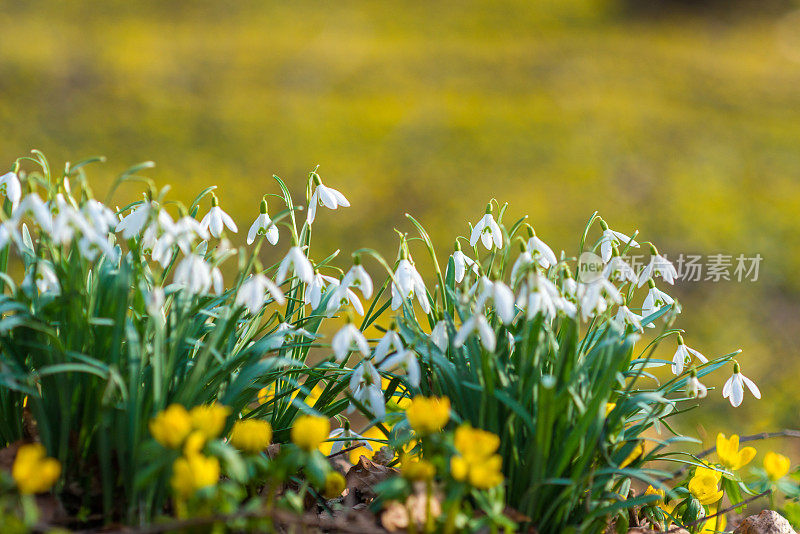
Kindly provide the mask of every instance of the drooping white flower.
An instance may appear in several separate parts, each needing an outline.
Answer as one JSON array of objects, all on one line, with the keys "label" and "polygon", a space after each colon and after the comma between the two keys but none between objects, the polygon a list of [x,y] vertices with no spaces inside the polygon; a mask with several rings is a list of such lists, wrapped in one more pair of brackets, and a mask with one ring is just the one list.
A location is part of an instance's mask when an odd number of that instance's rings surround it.
[{"label": "drooping white flower", "polygon": [[671,285],[674,284],[674,280],[678,277],[677,271],[671,262],[659,254],[655,248],[651,244],[651,257],[649,262],[642,271],[639,277],[638,287],[642,286],[650,279],[659,276],[667,283]]},{"label": "drooping white flower", "polygon": [[278,270],[276,282],[281,285],[285,280],[290,268],[293,268],[294,272],[298,279],[307,284],[311,283],[314,275],[314,270],[310,262],[305,255],[300,247],[294,245],[280,263]]},{"label": "drooping white flower", "polygon": [[473,229],[470,238],[470,246],[475,246],[479,238],[487,250],[491,250],[495,246],[502,249],[503,238],[501,229],[493,217],[491,203],[488,203],[485,214],[476,224]]},{"label": "drooping white flower", "polygon": [[48,263],[43,261],[39,261],[29,269],[23,282],[23,285],[31,286],[34,283],[40,294],[46,294],[59,295],[61,292],[60,282],[52,266]]},{"label": "drooping white flower", "polygon": [[[174,254],[174,247],[178,248],[185,254],[191,254],[193,242],[197,239],[207,240],[209,237],[208,231],[195,219],[187,214],[171,224],[167,224],[167,219],[162,219],[161,214],[159,214],[160,223],[163,233],[155,242],[152,246],[152,251],[151,256],[154,261],[158,261],[165,269],[172,259]],[[146,236],[152,226],[145,232]]]},{"label": "drooping white flower", "polygon": [[374,350],[372,359],[376,364],[382,362],[387,355],[397,352],[403,351],[404,347],[401,339],[396,329],[396,324],[392,322],[391,326],[384,334],[379,341]]},{"label": "drooping white flower", "polygon": [[0,177],[0,192],[12,203],[12,213],[16,210],[19,204],[21,196],[21,185],[18,177],[15,172],[8,172]]},{"label": "drooping white flower", "polygon": [[573,315],[574,311],[570,308],[571,303],[562,298],[555,284],[546,277],[536,272],[529,272],[521,285],[517,299],[517,305],[526,310],[526,319],[533,319],[536,315],[541,314],[547,318],[552,318],[556,316],[559,308],[569,315]]},{"label": "drooping white flower", "polygon": [[380,376],[378,372],[370,361],[364,360],[356,367],[351,375],[349,385],[354,399],[363,405],[378,418],[382,418],[385,414],[385,405]]},{"label": "drooping white flower", "polygon": [[[625,304],[621,304],[615,317],[614,320],[623,330],[628,325],[632,326],[638,331],[643,332],[643,326],[641,323],[641,316],[631,311]],[[646,327],[652,328],[655,326],[650,322]]]},{"label": "drooping white flower", "polygon": [[250,245],[255,241],[256,236],[261,235],[265,235],[267,240],[273,245],[276,245],[279,239],[279,232],[277,226],[273,223],[268,214],[266,199],[262,199],[259,216],[255,220],[248,231],[247,240],[247,244]]},{"label": "drooping white flower", "polygon": [[622,304],[622,297],[618,290],[613,284],[603,277],[588,283],[580,283],[578,289],[578,295],[580,302],[580,308],[582,319],[587,322],[594,315],[602,315],[608,308],[610,304]]},{"label": "drooping white flower", "polygon": [[315,221],[316,210],[318,205],[324,206],[332,210],[342,207],[349,207],[350,203],[342,193],[335,189],[325,186],[321,181],[320,176],[313,171],[312,176],[313,181],[316,186],[314,191],[309,201],[309,206],[307,216],[307,223],[311,224]]},{"label": "drooping white flower", "polygon": [[18,221],[26,214],[30,214],[43,231],[48,235],[52,233],[53,227],[53,223],[52,216],[45,202],[35,193],[30,193],[23,198],[19,205],[17,210],[13,214],[14,220]]},{"label": "drooping white flower", "polygon": [[212,285],[211,268],[202,256],[195,254],[189,254],[178,265],[175,271],[174,282],[177,285],[183,286],[188,293],[195,294],[207,293]]},{"label": "drooping white flower", "polygon": [[18,247],[22,241],[16,223],[13,219],[11,219],[0,222],[0,250],[4,249],[11,243]]},{"label": "drooping white flower", "polygon": [[95,230],[100,233],[107,233],[117,225],[117,218],[114,212],[102,203],[94,199],[89,199],[83,205],[81,209],[86,219]]},{"label": "drooping white flower", "polygon": [[512,268],[511,275],[511,284],[515,287],[520,281],[522,276],[529,267],[534,264],[534,260],[527,247],[523,247]]},{"label": "drooping white flower", "polygon": [[332,277],[320,274],[318,272],[313,275],[311,282],[307,286],[304,298],[304,304],[310,304],[314,310],[319,306],[322,299],[323,291],[328,283],[338,284],[338,280]]},{"label": "drooping white flower", "polygon": [[430,335],[431,340],[442,352],[446,351],[449,345],[449,336],[446,321],[440,320],[435,325]]},{"label": "drooping white flower", "polygon": [[348,288],[358,288],[361,292],[365,299],[370,299],[373,292],[373,284],[371,278],[360,262],[360,257],[356,256],[354,259],[354,264],[344,277],[342,281],[341,285]]},{"label": "drooping white flower", "polygon": [[676,375],[680,375],[683,371],[685,365],[690,362],[693,355],[702,363],[707,363],[708,361],[706,357],[698,351],[685,345],[682,336],[678,335],[678,346],[672,361],[672,372]]},{"label": "drooping white flower", "polygon": [[354,291],[348,287],[334,279],[334,280],[328,288],[328,291],[332,292],[331,296],[328,301],[326,308],[326,314],[331,315],[346,305],[350,305],[357,314],[364,316],[364,309],[362,303]]},{"label": "drooping white flower", "polygon": [[496,347],[496,337],[494,332],[485,317],[481,314],[475,314],[462,324],[457,333],[454,342],[455,347],[461,347],[473,332],[477,332],[481,343],[487,351],[493,352]]},{"label": "drooping white flower", "polygon": [[640,245],[630,237],[625,234],[609,229],[605,222],[601,218],[600,222],[603,232],[600,241],[601,259],[602,257],[603,262],[608,262],[612,256],[613,246],[628,245],[638,248]]},{"label": "drooping white flower", "polygon": [[702,398],[707,397],[707,387],[699,381],[696,371],[692,368],[690,377],[687,383],[687,387],[686,391],[691,397]]},{"label": "drooping white flower", "polygon": [[[292,342],[301,339],[315,339],[317,336],[302,328],[295,327],[285,322],[281,322],[272,334],[278,339],[278,345],[274,348],[279,348],[288,342]],[[275,299],[275,295],[272,296],[280,305],[286,301]],[[281,291],[280,295],[283,295]]]},{"label": "drooping white flower", "polygon": [[370,351],[369,346],[362,332],[352,323],[348,321],[342,328],[337,331],[332,340],[332,347],[337,361],[342,362],[351,351],[359,351],[364,357],[368,356]]},{"label": "drooping white flower", "polygon": [[353,431],[350,427],[349,422],[345,422],[345,426],[333,430],[328,437],[330,439],[336,439],[338,440],[332,443],[331,454],[335,454],[346,448],[359,444],[373,452],[373,448],[368,440],[361,435]]},{"label": "drooping white flower", "polygon": [[122,232],[124,239],[130,239],[139,234],[147,223],[154,205],[149,201],[144,201],[136,207],[126,216],[122,218],[115,228],[115,232]]},{"label": "drooping white flower", "polygon": [[476,275],[478,274],[478,266],[476,262],[464,254],[458,241],[456,243],[456,249],[452,256],[454,264],[454,278],[457,283],[461,283],[466,275],[467,268],[471,268]]},{"label": "drooping white flower", "polygon": [[744,395],[744,386],[745,384],[755,398],[760,399],[761,395],[760,390],[752,380],[741,374],[738,362],[734,362],[734,373],[726,382],[723,388],[723,398],[728,398],[733,407],[737,407],[742,403]]},{"label": "drooping white flower", "polygon": [[665,293],[656,288],[654,283],[651,280],[649,290],[642,306],[642,317],[646,318],[660,310],[664,306],[670,305],[674,303],[674,299]]},{"label": "drooping white flower", "polygon": [[546,269],[557,264],[558,262],[556,256],[550,247],[539,238],[535,234],[531,228],[530,230],[531,234],[527,243],[527,247],[533,259],[538,262],[541,267]]},{"label": "drooping white flower", "polygon": [[492,300],[496,313],[504,324],[510,324],[513,320],[516,314],[514,294],[510,288],[501,281],[492,281],[484,275],[479,282],[481,289],[476,305],[480,311],[488,300]]},{"label": "drooping white flower", "polygon": [[212,192],[211,208],[199,224],[203,227],[208,230],[213,237],[218,238],[221,234],[225,226],[234,233],[238,232],[238,228],[232,218],[220,208],[217,197]]},{"label": "drooping white flower", "polygon": [[242,283],[237,293],[235,300],[235,305],[244,305],[251,314],[255,315],[262,309],[267,300],[267,293],[271,296],[275,302],[281,305],[285,304],[285,297],[281,289],[269,278],[262,274],[257,274],[250,277]]},{"label": "drooping white flower", "polygon": [[404,370],[410,384],[414,387],[418,387],[420,382],[420,377],[421,373],[419,364],[416,356],[411,350],[401,349],[394,354],[386,358],[379,366],[380,371],[390,371],[398,368]]},{"label": "drooping white flower", "polygon": [[636,274],[632,267],[627,262],[615,254],[605,266],[602,272],[603,276],[609,279],[619,282],[629,281],[633,284],[637,283],[638,279]]},{"label": "drooping white flower", "polygon": [[164,315],[165,294],[163,288],[159,286],[155,286],[152,290],[148,292],[145,300],[147,313],[152,317],[159,317],[163,319]]},{"label": "drooping white flower", "polygon": [[222,273],[219,267],[216,266],[211,269],[211,279],[212,283],[211,285],[216,295],[221,295],[224,290],[224,281]]},{"label": "drooping white flower", "polygon": [[394,279],[391,286],[392,300],[391,306],[393,310],[400,308],[406,299],[412,299],[416,297],[424,313],[429,313],[430,309],[430,304],[427,298],[426,290],[422,278],[414,266],[409,259],[403,257],[400,261],[394,275]]}]

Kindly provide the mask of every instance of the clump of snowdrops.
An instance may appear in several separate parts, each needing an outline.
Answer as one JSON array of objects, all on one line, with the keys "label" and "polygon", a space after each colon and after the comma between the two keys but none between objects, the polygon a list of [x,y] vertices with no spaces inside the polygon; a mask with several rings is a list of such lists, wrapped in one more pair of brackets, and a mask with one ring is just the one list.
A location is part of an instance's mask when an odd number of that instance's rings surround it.
[{"label": "clump of snowdrops", "polygon": [[[5,200],[0,228],[0,341],[4,350],[0,366],[0,440],[7,444],[22,439],[40,441],[62,468],[55,490],[74,509],[93,509],[99,490],[102,516],[143,524],[162,511],[169,497],[189,511],[196,494],[222,473],[246,490],[253,473],[268,473],[270,464],[257,460],[236,468],[246,423],[269,425],[269,441],[288,443],[302,417],[337,418],[338,427],[327,436],[333,445],[363,443],[370,448],[386,447],[404,475],[384,488],[392,503],[405,503],[408,525],[415,524],[407,502],[416,494],[428,507],[434,492],[448,490],[440,520],[425,512],[420,528],[462,528],[468,519],[458,514],[466,507],[480,508],[493,525],[509,527],[501,508],[507,503],[542,532],[601,531],[611,517],[653,499],[628,496],[633,479],[664,489],[663,473],[646,464],[669,455],[668,448],[691,438],[659,436],[671,419],[708,392],[700,378],[727,365],[733,372],[722,393],[737,407],[747,389],[758,398],[760,393],[729,354],[710,359],[684,342],[683,331],[673,326],[681,307],[656,284],[673,283],[676,271],[654,246],[612,229],[595,213],[586,225],[575,257],[553,252],[525,219],[505,221],[506,206],[492,201],[442,265],[424,226],[408,215],[415,236],[402,232],[393,262],[370,249],[358,249],[342,267],[337,250],[311,255],[312,230],[323,211],[349,207],[347,198],[312,170],[305,185],[305,209],[295,204],[285,182],[274,176],[275,194],[268,180],[246,235],[246,246],[234,247],[229,239],[240,230],[211,186],[185,206],[141,176],[150,164],[131,167],[114,182],[109,197],[126,181],[146,184],[141,198],[121,208],[95,200],[84,171],[91,159],[53,173],[41,152],[30,157],[20,158],[0,181]],[[449,412],[438,433],[415,426],[412,415],[399,416],[411,398],[449,398]],[[319,489],[327,472],[317,456],[293,460]],[[169,444],[175,433],[159,433],[159,418],[186,419],[175,410],[190,414],[181,439]],[[651,261],[638,273],[623,258],[630,248],[642,246],[651,250]],[[197,409],[215,411],[213,434],[190,420]],[[592,251],[601,268],[587,279],[576,256]],[[665,339],[677,344],[669,359],[655,356]],[[432,275],[423,277],[414,258],[422,256],[432,267]],[[674,376],[659,379],[649,368],[667,365]],[[366,416],[363,429],[353,430],[353,415]],[[369,270],[382,273],[382,284],[373,283]],[[463,444],[474,441],[485,444],[478,452]]]}]

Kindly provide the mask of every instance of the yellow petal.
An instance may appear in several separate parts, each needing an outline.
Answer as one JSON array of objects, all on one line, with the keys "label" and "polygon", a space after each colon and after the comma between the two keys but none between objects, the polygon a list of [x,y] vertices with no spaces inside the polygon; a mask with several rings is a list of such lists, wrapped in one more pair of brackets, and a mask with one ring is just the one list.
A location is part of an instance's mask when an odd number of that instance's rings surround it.
[{"label": "yellow petal", "polygon": [[745,447],[739,452],[738,465],[737,469],[742,467],[747,464],[755,457],[756,453],[756,449],[753,447]]}]

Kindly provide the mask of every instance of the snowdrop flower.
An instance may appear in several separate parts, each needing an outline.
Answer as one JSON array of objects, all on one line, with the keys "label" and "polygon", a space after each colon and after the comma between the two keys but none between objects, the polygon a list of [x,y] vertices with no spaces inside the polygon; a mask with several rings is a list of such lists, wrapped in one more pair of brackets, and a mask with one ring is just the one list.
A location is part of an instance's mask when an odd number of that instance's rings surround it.
[{"label": "snowdrop flower", "polygon": [[[621,304],[615,317],[614,320],[623,330],[628,325],[633,326],[635,330],[643,332],[643,327],[641,324],[641,316],[631,311],[625,304]],[[647,326],[652,328],[655,325],[649,324]]]},{"label": "snowdrop flower", "polygon": [[19,232],[15,223],[13,220],[7,220],[0,222],[0,250],[4,249],[11,243],[18,247],[22,241]]},{"label": "snowdrop flower", "polygon": [[368,356],[370,351],[369,346],[362,332],[352,323],[348,317],[346,324],[335,334],[332,340],[332,348],[334,352],[336,361],[341,363],[351,351],[359,351],[364,357]]},{"label": "snowdrop flower", "polygon": [[723,388],[723,398],[728,398],[733,407],[737,407],[742,403],[744,395],[744,386],[745,384],[755,398],[760,399],[761,395],[760,391],[756,385],[752,380],[741,374],[739,363],[734,361],[734,373],[726,382]]},{"label": "snowdrop flower", "polygon": [[387,355],[397,352],[403,351],[404,347],[400,337],[396,329],[396,325],[393,320],[388,331],[386,331],[377,344],[373,353],[373,360],[376,364],[382,362]]},{"label": "snowdrop flower", "polygon": [[117,219],[115,213],[102,203],[94,199],[88,199],[83,205],[81,209],[86,219],[97,232],[106,233],[112,228],[116,227]]},{"label": "snowdrop flower", "polygon": [[351,376],[349,384],[354,399],[361,403],[373,413],[378,418],[382,418],[385,414],[385,405],[380,376],[378,372],[370,361],[362,361],[354,370]]},{"label": "snowdrop flower", "polygon": [[306,289],[304,300],[304,304],[311,304],[313,310],[319,306],[322,299],[323,291],[328,283],[338,284],[338,280],[332,277],[316,273],[312,278]]},{"label": "snowdrop flower", "polygon": [[696,370],[692,367],[690,377],[687,383],[687,392],[691,397],[702,398],[707,397],[707,387],[700,382],[697,376]]},{"label": "snowdrop flower", "polygon": [[298,279],[307,284],[312,282],[314,274],[314,270],[310,262],[305,255],[300,247],[294,245],[281,262],[278,269],[277,278],[276,282],[281,285],[286,279],[289,269],[293,268],[294,272]]},{"label": "snowdrop flower", "polygon": [[183,287],[191,294],[196,294],[207,293],[212,283],[211,272],[211,268],[201,255],[194,254],[190,254],[183,259],[178,265],[175,271],[174,279],[174,283]]},{"label": "snowdrop flower", "polygon": [[516,286],[523,275],[530,266],[534,264],[534,260],[531,254],[525,245],[521,245],[521,251],[512,268],[511,275],[511,280],[512,286]]},{"label": "snowdrop flower", "polygon": [[674,299],[665,293],[656,288],[653,282],[649,280],[649,290],[642,306],[642,317],[645,318],[659,311],[664,306],[670,305],[674,303]]},{"label": "snowdrop flower", "polygon": [[678,335],[678,347],[673,357],[672,372],[676,375],[680,375],[683,371],[685,364],[691,361],[692,354],[699,359],[703,364],[708,362],[707,358],[698,351],[687,346],[685,344],[681,335]]},{"label": "snowdrop flower", "polygon": [[354,287],[360,290],[365,299],[371,298],[373,291],[373,284],[371,278],[360,262],[360,256],[356,255],[354,258],[354,264],[344,277],[341,285],[348,288]]},{"label": "snowdrop flower", "polygon": [[601,278],[592,282],[579,285],[578,294],[580,300],[581,316],[585,322],[594,314],[600,315],[605,312],[610,303],[617,304],[622,304],[622,297],[617,288],[605,278]]},{"label": "snowdrop flower", "polygon": [[461,283],[466,275],[467,268],[471,268],[476,275],[478,274],[478,266],[476,262],[464,254],[458,241],[456,241],[455,250],[452,256],[454,264],[454,275],[456,283]]},{"label": "snowdrop flower", "polygon": [[18,208],[13,214],[12,218],[18,222],[23,215],[30,213],[37,223],[48,235],[52,233],[53,225],[52,216],[45,202],[35,193],[30,193],[23,198]]},{"label": "snowdrop flower", "polygon": [[642,286],[650,279],[659,276],[670,285],[674,284],[674,280],[678,277],[677,271],[671,262],[659,254],[655,247],[651,243],[651,255],[650,262],[644,268],[639,277],[638,287]]},{"label": "snowdrop flower", "polygon": [[494,332],[485,317],[481,314],[476,314],[471,317],[465,322],[461,326],[457,333],[454,343],[455,347],[461,347],[473,332],[477,332],[480,339],[481,343],[486,350],[490,352],[494,351],[496,347],[496,337]]},{"label": "snowdrop flower", "polygon": [[359,444],[373,452],[373,448],[369,442],[361,435],[353,431],[350,427],[349,421],[345,420],[344,426],[336,429],[330,433],[328,439],[334,439],[339,438],[332,445],[331,454],[335,454],[341,451],[342,449],[351,447],[355,444]]},{"label": "snowdrop flower", "polygon": [[[332,294],[328,301],[326,309],[327,314],[332,315],[341,308],[349,304],[359,315],[364,316],[364,309],[362,304],[358,297],[353,290],[334,279],[328,289]],[[336,289],[330,289],[334,287]]]},{"label": "snowdrop flower", "polygon": [[50,264],[43,262],[38,262],[29,270],[22,284],[30,286],[34,283],[40,294],[48,294],[59,295],[61,291],[59,280]]},{"label": "snowdrop flower", "polygon": [[537,261],[542,268],[546,269],[557,264],[557,259],[554,253],[550,247],[540,239],[536,235],[532,227],[528,224],[529,238],[527,243],[527,247],[533,259]]},{"label": "snowdrop flower", "polygon": [[8,172],[0,177],[0,192],[12,203],[12,213],[16,210],[19,204],[21,196],[21,185],[18,177],[15,172]]},{"label": "snowdrop flower", "polygon": [[629,245],[638,248],[640,245],[630,237],[622,233],[610,229],[603,219],[599,219],[600,224],[603,232],[600,241],[601,259],[602,257],[603,262],[608,262],[612,256],[612,246]]},{"label": "snowdrop flower", "polygon": [[[275,336],[280,338],[280,343],[277,348],[279,348],[284,345],[287,341],[293,341],[299,338],[313,339],[318,337],[303,328],[297,328],[285,322],[281,322],[274,332]],[[280,304],[284,303],[286,299],[276,299],[273,293],[273,298]],[[279,295],[283,296],[282,291]]]},{"label": "snowdrop flower", "polygon": [[430,335],[431,340],[442,352],[446,351],[449,344],[449,336],[446,321],[440,319],[435,325]]},{"label": "snowdrop flower", "polygon": [[392,302],[391,306],[393,310],[399,309],[405,300],[416,297],[424,313],[429,313],[430,309],[430,304],[427,298],[426,291],[422,278],[410,260],[405,257],[402,257],[394,274],[394,279],[391,286]]},{"label": "snowdrop flower", "polygon": [[604,268],[602,273],[605,278],[619,282],[629,281],[633,284],[637,283],[638,279],[636,273],[630,265],[618,255],[614,254]]},{"label": "snowdrop flower", "polygon": [[115,228],[115,232],[122,232],[124,239],[130,239],[137,235],[141,232],[148,220],[153,207],[151,201],[143,201],[126,216],[122,218]]},{"label": "snowdrop flower", "polygon": [[251,226],[248,232],[247,239],[247,244],[251,245],[254,241],[257,235],[265,235],[270,244],[275,245],[277,244],[279,238],[279,234],[277,226],[272,221],[268,215],[266,198],[261,200],[260,213]]},{"label": "snowdrop flower", "polygon": [[482,291],[477,301],[477,305],[478,309],[482,309],[487,301],[491,299],[494,304],[494,309],[504,324],[510,324],[513,320],[516,314],[514,294],[510,288],[501,281],[492,281],[484,275],[479,282],[482,287]]},{"label": "snowdrop flower", "polygon": [[267,299],[267,292],[272,297],[274,301],[281,305],[285,304],[285,296],[279,287],[269,278],[262,274],[257,274],[250,277],[242,283],[237,293],[235,300],[235,305],[244,305],[251,314],[255,315],[262,309]]},{"label": "snowdrop flower", "polygon": [[211,208],[199,224],[204,228],[208,230],[213,237],[218,238],[221,234],[225,226],[235,234],[238,230],[237,226],[230,216],[219,207],[217,196],[212,193]]},{"label": "snowdrop flower", "polygon": [[224,281],[222,273],[219,267],[215,266],[211,271],[211,276],[212,286],[216,295],[221,295],[224,290]]},{"label": "snowdrop flower", "polygon": [[316,187],[309,201],[309,207],[307,215],[307,222],[310,226],[315,220],[316,210],[318,205],[324,206],[332,210],[336,209],[340,206],[349,208],[350,204],[343,194],[337,190],[323,185],[319,176],[316,172],[312,172],[311,174]]},{"label": "snowdrop flower", "polygon": [[517,300],[517,305],[526,310],[526,318],[530,320],[540,313],[545,317],[552,318],[556,316],[559,309],[569,312],[566,301],[559,295],[557,287],[548,279],[538,273],[531,272],[521,286]]},{"label": "snowdrop flower", "polygon": [[485,215],[477,222],[472,231],[470,238],[470,246],[475,246],[479,238],[487,250],[491,250],[494,244],[497,248],[502,248],[503,239],[502,232],[499,226],[496,222],[492,214],[492,208],[491,203],[488,203],[486,208]]},{"label": "snowdrop flower", "polygon": [[409,350],[402,349],[385,359],[379,366],[380,371],[388,371],[399,368],[405,371],[409,382],[413,387],[418,387],[420,382],[420,376],[421,374],[420,367],[415,354]]},{"label": "snowdrop flower", "polygon": [[[173,223],[167,224],[167,219],[161,220],[161,225],[165,233],[156,240],[152,247],[151,258],[166,268],[172,259],[174,254],[174,247],[178,247],[184,254],[190,254],[192,249],[192,244],[197,237],[206,241],[209,237],[208,232],[197,220],[190,216],[185,215]],[[201,254],[205,254],[204,250]]]}]

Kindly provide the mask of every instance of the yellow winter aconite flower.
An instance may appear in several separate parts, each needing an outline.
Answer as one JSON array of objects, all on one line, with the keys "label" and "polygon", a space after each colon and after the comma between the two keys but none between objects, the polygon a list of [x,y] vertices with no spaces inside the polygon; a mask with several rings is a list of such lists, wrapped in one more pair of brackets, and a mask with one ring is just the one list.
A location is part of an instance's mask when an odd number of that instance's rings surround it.
[{"label": "yellow winter aconite flower", "polygon": [[149,423],[149,428],[152,435],[160,444],[166,447],[176,449],[180,447],[192,430],[192,420],[190,415],[186,408],[178,404],[172,404],[166,409],[153,417]]},{"label": "yellow winter aconite flower", "polygon": [[458,427],[455,432],[454,441],[455,446],[459,453],[469,460],[472,459],[479,460],[490,456],[498,450],[500,443],[500,437],[488,431],[472,428],[470,425],[466,424]]},{"label": "yellow winter aconite flower", "polygon": [[[725,531],[725,528],[727,523],[725,514],[713,517],[704,522],[699,534],[718,534]],[[709,515],[717,514],[718,506],[710,507],[708,516]]]},{"label": "yellow winter aconite flower", "polygon": [[244,452],[255,454],[262,452],[269,446],[272,436],[272,429],[270,423],[266,421],[254,419],[238,420],[234,423],[229,441],[232,446]]},{"label": "yellow winter aconite flower", "polygon": [[47,457],[45,447],[38,443],[19,446],[12,468],[12,475],[21,494],[34,494],[48,491],[58,479],[61,473],[61,465],[56,459]]},{"label": "yellow winter aconite flower", "polygon": [[448,423],[450,416],[450,400],[446,397],[439,398],[433,397],[427,398],[422,396],[418,396],[413,398],[411,403],[406,411],[406,416],[412,429],[421,434],[429,434],[439,432]]},{"label": "yellow winter aconite flower", "polygon": [[787,475],[791,467],[791,462],[789,458],[781,454],[780,454],[771,451],[766,453],[763,462],[764,468],[771,480],[776,481]]},{"label": "yellow winter aconite flower", "polygon": [[665,491],[656,489],[651,485],[649,485],[644,494],[645,496],[652,495],[656,495],[660,498],[658,500],[650,504],[652,506],[660,505],[664,500],[665,495]]},{"label": "yellow winter aconite flower", "polygon": [[404,455],[401,461],[401,473],[404,478],[414,481],[427,481],[432,480],[436,472],[435,467],[433,464],[425,460]]},{"label": "yellow winter aconite flower", "polygon": [[451,474],[455,480],[465,481],[477,488],[486,489],[496,486],[503,482],[502,467],[502,459],[499,455],[495,454],[500,444],[499,436],[486,431],[473,428],[469,425],[462,425],[456,429],[454,443],[459,455],[452,457],[450,462]]},{"label": "yellow winter aconite flower", "polygon": [[694,476],[708,475],[715,477],[718,482],[721,480],[723,473],[716,469],[712,468],[708,462],[703,462],[706,466],[699,466],[695,468]]},{"label": "yellow winter aconite flower", "polygon": [[327,499],[332,499],[340,497],[346,486],[346,480],[341,474],[335,471],[331,471],[326,475],[325,482],[325,487],[322,495]]},{"label": "yellow winter aconite flower", "polygon": [[606,405],[605,409],[605,413],[606,417],[613,411],[616,406],[616,403],[607,402]]},{"label": "yellow winter aconite flower", "polygon": [[300,448],[308,452],[315,450],[328,436],[330,432],[330,424],[329,420],[323,417],[308,415],[304,415],[297,418],[291,430],[291,441]]},{"label": "yellow winter aconite flower", "polygon": [[718,433],[716,441],[716,452],[720,463],[730,470],[737,470],[751,461],[756,454],[756,449],[752,447],[745,447],[739,450],[739,436],[734,434],[728,440],[723,433]]},{"label": "yellow winter aconite flower", "polygon": [[706,505],[712,504],[717,502],[722,498],[723,492],[718,489],[719,479],[711,474],[705,473],[699,475],[695,474],[689,482],[688,487],[689,491],[696,497],[701,504]]},{"label": "yellow winter aconite flower", "polygon": [[190,454],[190,455],[178,458],[173,464],[173,472],[171,480],[172,487],[176,494],[183,498],[187,498],[194,494],[197,490],[214,485],[218,482],[220,475],[220,467],[218,459],[214,457],[206,457],[200,454]]},{"label": "yellow winter aconite flower", "polygon": [[217,404],[196,406],[189,412],[193,429],[202,433],[207,440],[213,439],[219,436],[222,432],[225,426],[226,421],[231,411],[228,407]]}]

